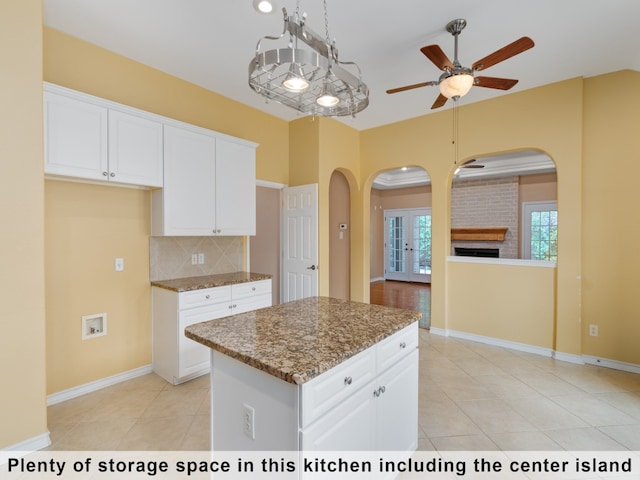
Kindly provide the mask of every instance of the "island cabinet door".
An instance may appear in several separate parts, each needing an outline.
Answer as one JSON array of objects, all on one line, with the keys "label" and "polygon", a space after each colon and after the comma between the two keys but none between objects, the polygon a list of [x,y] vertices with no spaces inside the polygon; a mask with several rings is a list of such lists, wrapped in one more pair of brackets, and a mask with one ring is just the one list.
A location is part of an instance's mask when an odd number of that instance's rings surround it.
[{"label": "island cabinet door", "polygon": [[378,377],[375,389],[376,393],[376,424],[378,428],[376,449],[388,451],[413,451],[417,448],[418,422],[418,350],[414,348],[412,352]]},{"label": "island cabinet door", "polygon": [[376,449],[376,416],[374,390],[374,383],[372,382],[352,395],[309,426],[301,431],[301,448],[305,451],[368,451]]}]

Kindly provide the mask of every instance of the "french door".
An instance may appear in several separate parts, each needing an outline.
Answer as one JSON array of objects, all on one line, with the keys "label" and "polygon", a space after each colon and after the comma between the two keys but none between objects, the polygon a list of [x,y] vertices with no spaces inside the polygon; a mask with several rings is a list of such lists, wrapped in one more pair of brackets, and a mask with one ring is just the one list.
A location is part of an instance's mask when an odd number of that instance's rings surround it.
[{"label": "french door", "polygon": [[418,209],[384,210],[385,228],[385,279],[427,283],[431,283],[431,209]]}]

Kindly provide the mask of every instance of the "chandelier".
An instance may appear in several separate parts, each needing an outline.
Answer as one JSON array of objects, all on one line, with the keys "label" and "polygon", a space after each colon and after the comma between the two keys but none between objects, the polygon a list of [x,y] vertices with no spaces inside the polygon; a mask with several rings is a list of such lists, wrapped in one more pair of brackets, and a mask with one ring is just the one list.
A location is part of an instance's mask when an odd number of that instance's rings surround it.
[{"label": "chandelier", "polygon": [[[329,41],[329,33],[326,0],[323,1],[326,34],[324,39],[306,26],[306,14],[300,16],[298,4],[294,15],[289,16],[283,7],[284,24],[283,33],[279,37],[265,36],[257,42],[255,57],[249,63],[249,85],[256,92],[266,98],[288,106],[304,114],[323,116],[354,116],[369,105],[368,88],[362,81],[360,68],[353,62],[343,62],[338,59],[338,51],[334,42]],[[280,40],[288,34],[289,40],[287,47],[262,51],[262,40]],[[358,72],[353,73],[343,66]]]}]

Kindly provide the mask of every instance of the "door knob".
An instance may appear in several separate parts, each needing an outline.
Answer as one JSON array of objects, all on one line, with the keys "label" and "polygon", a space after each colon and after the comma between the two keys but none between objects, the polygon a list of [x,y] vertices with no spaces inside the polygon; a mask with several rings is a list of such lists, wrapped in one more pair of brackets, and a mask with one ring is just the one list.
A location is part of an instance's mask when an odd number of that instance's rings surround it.
[{"label": "door knob", "polygon": [[306,268],[312,270],[316,270],[317,266],[316,268],[316,265],[312,265],[312,266]]}]

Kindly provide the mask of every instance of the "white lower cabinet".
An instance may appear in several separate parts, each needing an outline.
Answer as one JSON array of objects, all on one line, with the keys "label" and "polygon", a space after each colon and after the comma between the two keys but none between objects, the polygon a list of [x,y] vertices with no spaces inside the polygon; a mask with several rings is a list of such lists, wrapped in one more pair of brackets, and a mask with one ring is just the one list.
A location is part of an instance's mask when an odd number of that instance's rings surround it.
[{"label": "white lower cabinet", "polygon": [[301,449],[307,451],[333,451],[337,450],[358,451],[386,450],[391,451],[412,451],[417,448],[418,416],[418,351],[414,349],[397,363],[358,390],[308,427],[301,430]]},{"label": "white lower cabinet", "polygon": [[[211,401],[212,409],[212,450],[258,450],[351,451],[386,451],[413,452],[417,449],[418,428],[418,326],[416,322],[302,385],[289,383],[214,350],[210,353],[213,360]],[[247,407],[254,409],[255,430],[251,436],[243,430],[242,411]]]},{"label": "white lower cabinet", "polygon": [[211,288],[180,292],[157,287],[152,287],[153,321],[153,371],[172,384],[178,384],[209,372],[210,368],[210,349],[184,336],[184,329],[190,325],[256,309],[271,306],[272,302],[271,289],[271,279]]}]

